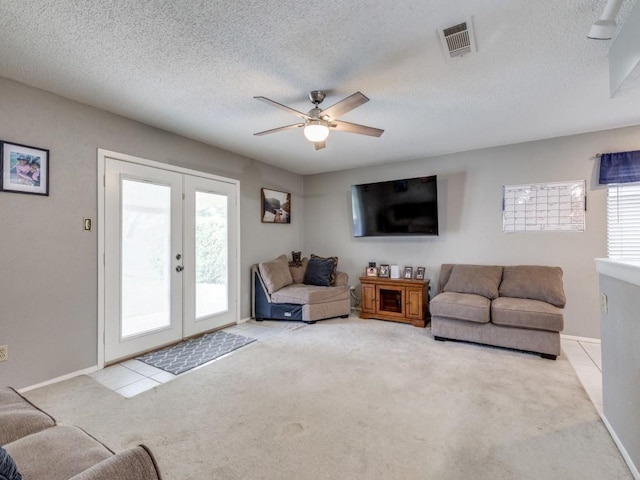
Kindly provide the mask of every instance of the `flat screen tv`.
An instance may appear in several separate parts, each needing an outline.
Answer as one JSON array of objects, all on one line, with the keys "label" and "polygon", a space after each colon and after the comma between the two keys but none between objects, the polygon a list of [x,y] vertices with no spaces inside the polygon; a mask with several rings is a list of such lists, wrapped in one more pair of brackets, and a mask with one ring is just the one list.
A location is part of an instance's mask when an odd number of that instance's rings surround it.
[{"label": "flat screen tv", "polygon": [[380,236],[438,235],[437,179],[435,175],[423,177],[355,185],[351,187],[352,199],[353,233],[354,237]]}]

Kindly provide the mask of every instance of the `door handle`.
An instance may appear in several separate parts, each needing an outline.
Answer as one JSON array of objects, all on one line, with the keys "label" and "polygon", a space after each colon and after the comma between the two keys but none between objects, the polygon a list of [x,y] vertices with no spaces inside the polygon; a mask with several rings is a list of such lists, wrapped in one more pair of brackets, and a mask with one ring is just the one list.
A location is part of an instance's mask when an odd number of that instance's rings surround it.
[{"label": "door handle", "polygon": [[177,272],[179,272],[183,271],[184,268],[181,266],[177,266],[176,269]]}]

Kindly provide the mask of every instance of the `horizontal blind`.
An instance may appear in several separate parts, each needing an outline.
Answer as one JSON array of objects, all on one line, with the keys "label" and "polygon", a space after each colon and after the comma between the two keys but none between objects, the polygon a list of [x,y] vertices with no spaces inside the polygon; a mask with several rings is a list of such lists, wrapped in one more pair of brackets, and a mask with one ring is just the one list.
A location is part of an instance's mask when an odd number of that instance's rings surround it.
[{"label": "horizontal blind", "polygon": [[607,191],[607,246],[609,258],[624,259],[640,259],[640,183],[632,184],[610,184]]}]

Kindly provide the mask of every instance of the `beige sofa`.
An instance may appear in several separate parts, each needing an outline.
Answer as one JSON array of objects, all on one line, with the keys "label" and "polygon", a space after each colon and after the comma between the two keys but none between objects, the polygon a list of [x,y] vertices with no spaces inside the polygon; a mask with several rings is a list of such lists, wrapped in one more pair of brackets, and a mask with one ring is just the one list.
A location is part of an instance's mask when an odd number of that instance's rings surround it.
[{"label": "beige sofa", "polygon": [[[53,418],[32,404],[11,387],[0,388],[0,446],[10,455],[2,463],[6,464],[10,461],[19,474],[26,480],[157,480],[161,478],[154,457],[143,444],[116,454],[80,428],[68,425],[57,425]],[[7,455],[1,451],[0,455]]]},{"label": "beige sofa", "polygon": [[460,340],[538,353],[543,357],[555,360],[560,353],[560,333],[563,328],[563,311],[566,301],[563,288],[562,269],[558,267],[524,265],[506,266],[443,264],[440,271],[439,292],[430,302],[431,330],[435,340]]},{"label": "beige sofa", "polygon": [[287,320],[314,323],[319,320],[337,317],[349,317],[351,305],[347,274],[337,270],[337,257],[322,258],[312,255],[310,259],[304,257],[298,265],[291,265],[285,254],[273,260],[252,265],[252,317],[259,321],[266,320]]}]

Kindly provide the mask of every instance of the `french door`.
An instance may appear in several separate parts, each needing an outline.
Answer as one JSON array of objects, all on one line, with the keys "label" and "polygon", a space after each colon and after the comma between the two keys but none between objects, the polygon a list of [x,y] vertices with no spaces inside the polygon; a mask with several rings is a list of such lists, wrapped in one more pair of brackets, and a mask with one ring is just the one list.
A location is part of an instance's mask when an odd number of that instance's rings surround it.
[{"label": "french door", "polygon": [[104,167],[104,362],[111,362],[178,341],[185,337],[234,323],[237,319],[237,222],[236,183],[106,157]]}]

